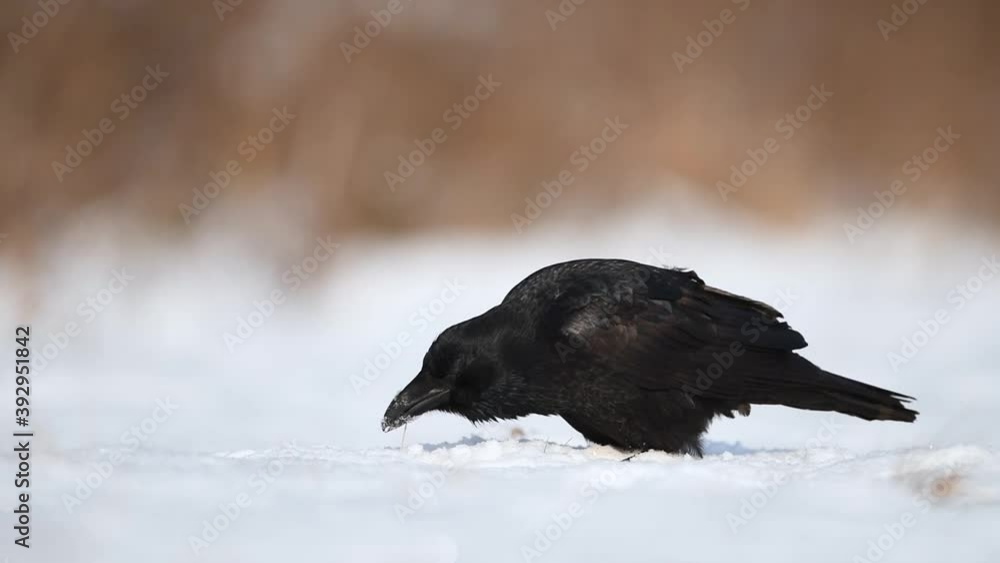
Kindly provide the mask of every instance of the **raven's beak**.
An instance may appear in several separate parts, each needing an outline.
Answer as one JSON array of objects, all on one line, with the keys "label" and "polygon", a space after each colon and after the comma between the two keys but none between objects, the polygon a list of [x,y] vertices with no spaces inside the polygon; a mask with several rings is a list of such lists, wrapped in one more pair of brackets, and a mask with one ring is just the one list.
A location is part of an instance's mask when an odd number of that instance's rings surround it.
[{"label": "raven's beak", "polygon": [[418,376],[401,391],[392,401],[386,411],[382,423],[382,428],[385,433],[397,428],[412,419],[422,414],[443,407],[450,399],[450,389],[442,382],[432,380],[428,377]]}]

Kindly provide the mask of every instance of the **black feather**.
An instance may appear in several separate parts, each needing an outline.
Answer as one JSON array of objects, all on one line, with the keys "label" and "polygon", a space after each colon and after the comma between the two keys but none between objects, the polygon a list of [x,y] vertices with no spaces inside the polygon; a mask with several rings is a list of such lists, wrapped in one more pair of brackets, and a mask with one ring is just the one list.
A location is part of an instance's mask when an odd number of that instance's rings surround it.
[{"label": "black feather", "polygon": [[781,313],[770,306],[708,286],[692,271],[660,268],[622,260],[593,260],[559,263],[537,271],[513,288],[498,306],[441,334],[428,352],[422,372],[392,404],[382,425],[387,429],[415,414],[406,410],[410,395],[448,395],[433,409],[457,413],[475,422],[534,414],[559,415],[591,441],[632,451],[652,449],[701,455],[700,437],[716,415],[749,414],[751,404],[783,405],[806,410],[834,411],[869,420],[914,421],[917,413],[903,405],[913,398],[826,372],[794,352],[806,346],[805,339],[782,319]]}]

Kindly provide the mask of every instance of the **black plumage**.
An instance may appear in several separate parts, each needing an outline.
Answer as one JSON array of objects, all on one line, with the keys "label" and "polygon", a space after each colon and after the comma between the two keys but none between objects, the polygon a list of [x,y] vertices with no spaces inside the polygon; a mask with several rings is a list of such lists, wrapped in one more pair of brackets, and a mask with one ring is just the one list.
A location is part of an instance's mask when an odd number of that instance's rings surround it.
[{"label": "black plumage", "polygon": [[590,259],[560,263],[541,269],[515,286],[501,303],[481,315],[446,329],[428,350],[419,374],[396,397],[386,411],[382,429],[388,431],[423,413],[434,410],[456,413],[474,422],[513,418],[530,414],[559,415],[591,442],[613,446],[627,451],[660,450],[701,455],[700,437],[716,415],[750,414],[750,404],[781,405],[807,410],[834,411],[868,420],[914,421],[917,413],[903,405],[913,398],[826,372],[794,352],[807,344],[770,306],[708,286],[692,271],[660,268],[623,260]]}]

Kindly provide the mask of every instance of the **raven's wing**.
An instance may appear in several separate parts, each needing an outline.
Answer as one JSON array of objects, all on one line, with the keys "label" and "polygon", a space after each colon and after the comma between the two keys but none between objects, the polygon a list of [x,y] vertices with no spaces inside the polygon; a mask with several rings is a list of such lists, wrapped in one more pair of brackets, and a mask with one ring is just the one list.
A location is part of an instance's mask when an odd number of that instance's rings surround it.
[{"label": "raven's wing", "polygon": [[673,403],[694,406],[694,398],[711,401],[720,413],[748,404],[778,404],[804,409],[841,412],[869,420],[913,421],[918,413],[903,406],[913,398],[827,372],[792,352],[806,346],[804,339],[781,319],[781,314],[770,306],[707,286],[694,272],[659,268],[621,260],[583,260],[549,266],[518,284],[505,299],[539,311],[535,337],[553,347],[561,363],[578,362],[580,374],[593,374],[595,368],[605,370],[650,391],[672,391]]},{"label": "raven's wing", "polygon": [[[796,385],[794,373],[784,369],[788,356],[805,361],[789,352],[807,346],[803,337],[782,320],[779,312],[766,304],[741,297],[706,285],[694,272],[659,268],[626,261],[579,262],[561,270],[549,286],[559,288],[543,305],[539,333],[566,360],[580,360],[612,369],[641,387],[652,390],[676,390],[701,397],[737,401],[765,392],[778,379],[793,378],[779,386]],[[808,380],[799,382],[804,387],[809,385]]]}]

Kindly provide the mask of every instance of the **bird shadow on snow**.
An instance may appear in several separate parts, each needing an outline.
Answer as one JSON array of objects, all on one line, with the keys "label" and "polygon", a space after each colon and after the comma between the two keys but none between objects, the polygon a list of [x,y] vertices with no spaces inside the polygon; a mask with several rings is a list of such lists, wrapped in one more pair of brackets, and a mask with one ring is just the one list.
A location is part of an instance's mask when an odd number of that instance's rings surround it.
[{"label": "bird shadow on snow", "polygon": [[741,442],[725,442],[705,441],[703,444],[703,452],[705,456],[714,456],[729,453],[735,456],[742,456],[759,454],[764,453],[780,453],[794,451],[787,448],[750,448],[743,446]]},{"label": "bird shadow on snow", "polygon": [[475,446],[486,443],[491,442],[509,441],[521,444],[543,444],[547,447],[549,446],[579,450],[585,450],[594,445],[570,445],[567,443],[562,443],[535,438],[510,438],[506,440],[499,440],[495,438],[484,437],[477,435],[468,435],[457,441],[421,444],[428,451],[432,451],[442,449],[448,450],[460,446]]},{"label": "bird shadow on snow", "polygon": [[442,449],[450,449],[459,446],[474,446],[491,441],[480,436],[472,435],[468,435],[457,441],[449,442],[443,442],[432,444],[423,444],[423,446],[426,450],[431,451]]},{"label": "bird shadow on snow", "polygon": [[[766,453],[780,453],[794,451],[786,448],[751,448],[743,446],[741,442],[727,442],[705,441],[703,445],[703,452],[706,457],[722,455],[728,453],[734,456],[745,456]],[[476,435],[468,435],[456,441],[444,442],[422,445],[428,451],[443,449],[447,450],[460,446],[475,446],[497,440]],[[544,442],[548,445],[577,450],[584,450],[596,446],[595,444],[581,445],[568,445],[568,444],[528,438],[520,438],[515,441],[523,444]]]}]

